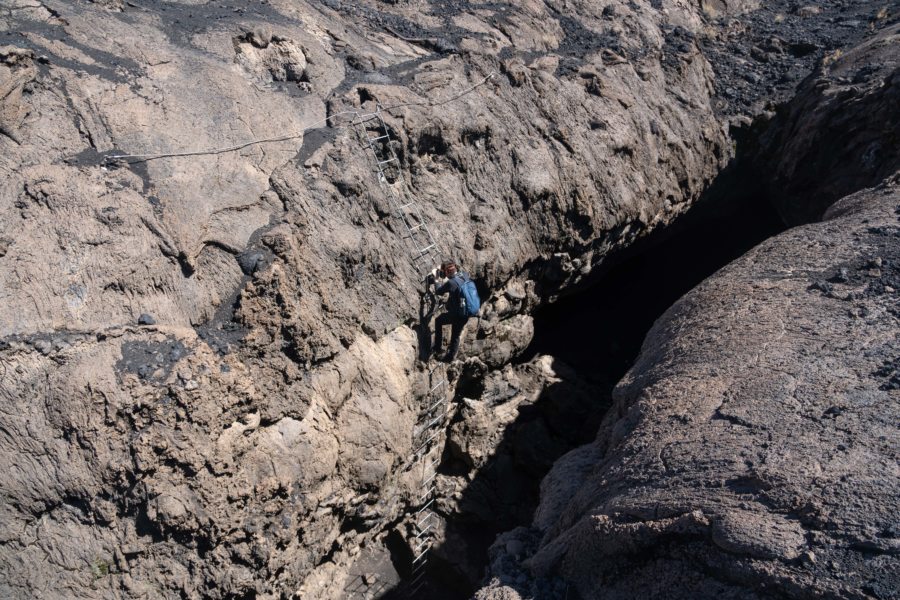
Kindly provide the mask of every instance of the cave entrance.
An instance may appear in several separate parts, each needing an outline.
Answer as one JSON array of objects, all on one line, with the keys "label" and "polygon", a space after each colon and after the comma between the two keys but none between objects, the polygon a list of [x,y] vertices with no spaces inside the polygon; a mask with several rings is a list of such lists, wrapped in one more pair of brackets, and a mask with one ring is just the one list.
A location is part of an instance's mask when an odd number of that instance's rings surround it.
[{"label": "cave entrance", "polygon": [[612,389],[632,365],[651,326],[678,299],[702,281],[762,241],[783,231],[786,227],[751,170],[732,166],[722,172],[697,203],[669,226],[655,232],[608,258],[577,290],[534,312],[535,333],[530,345],[520,358],[523,363],[540,354],[550,355],[568,364],[585,380]]}]

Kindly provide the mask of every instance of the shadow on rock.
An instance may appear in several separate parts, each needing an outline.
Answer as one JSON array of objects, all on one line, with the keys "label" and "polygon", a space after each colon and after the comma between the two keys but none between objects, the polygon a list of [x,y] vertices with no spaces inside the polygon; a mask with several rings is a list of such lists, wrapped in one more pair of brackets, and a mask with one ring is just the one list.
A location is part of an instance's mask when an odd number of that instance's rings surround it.
[{"label": "shadow on rock", "polygon": [[439,514],[446,519],[442,534],[430,557],[430,572],[434,581],[458,598],[470,597],[481,581],[483,567],[488,561],[487,549],[499,533],[529,522],[537,504],[541,480],[556,460],[566,452],[592,440],[610,403],[609,389],[583,382],[575,371],[560,361],[547,356],[540,356],[525,364],[510,366],[502,372],[488,372],[479,377],[480,366],[476,360],[467,361],[458,388],[459,410],[450,427],[447,444],[439,470]]},{"label": "shadow on rock", "polygon": [[535,336],[529,347],[514,364],[492,372],[476,359],[467,360],[457,385],[457,411],[440,469],[438,509],[447,522],[432,559],[432,577],[468,598],[480,582],[490,546],[498,534],[530,523],[538,502],[541,481],[558,457],[592,440],[610,403],[612,389],[633,363],[651,326],[681,295],[760,242],[784,230],[785,226],[762,191],[761,179],[748,160],[736,159],[710,186],[695,206],[664,231],[652,234],[604,262],[576,292],[534,313]]}]

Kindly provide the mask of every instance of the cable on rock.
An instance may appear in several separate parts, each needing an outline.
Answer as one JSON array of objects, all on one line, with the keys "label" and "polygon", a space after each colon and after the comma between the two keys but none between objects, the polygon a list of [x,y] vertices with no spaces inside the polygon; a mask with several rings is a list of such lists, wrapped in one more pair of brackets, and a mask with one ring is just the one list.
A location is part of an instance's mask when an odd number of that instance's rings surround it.
[{"label": "cable on rock", "polygon": [[[275,143],[300,138],[310,129],[322,125],[326,125],[332,120],[345,115],[355,115],[356,119],[375,115],[377,113],[360,113],[355,110],[344,110],[307,125],[299,132],[276,137],[255,139],[231,146],[154,154],[126,154],[110,155],[103,158],[106,163],[121,161],[129,164],[133,164],[163,158],[184,157],[204,155],[213,155],[236,151],[251,146],[268,143]],[[450,98],[437,102],[407,102],[385,107],[378,106],[379,111],[390,111],[409,106],[438,107],[454,101],[470,93],[486,83],[497,74],[493,71],[480,81]]]}]

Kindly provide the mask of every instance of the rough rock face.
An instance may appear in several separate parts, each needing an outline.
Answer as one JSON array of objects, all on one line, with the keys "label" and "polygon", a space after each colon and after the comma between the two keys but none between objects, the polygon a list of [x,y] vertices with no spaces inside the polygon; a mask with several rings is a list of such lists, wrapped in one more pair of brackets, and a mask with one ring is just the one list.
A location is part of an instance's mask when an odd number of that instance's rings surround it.
[{"label": "rough rock face", "polygon": [[[609,397],[599,387],[582,382],[573,370],[551,356],[540,356],[527,363],[462,376],[456,389],[461,401],[453,422],[448,429],[446,447],[437,479],[437,512],[441,517],[431,558],[447,579],[458,578],[460,592],[468,585],[477,586],[487,560],[486,551],[496,534],[530,521],[537,504],[539,482],[557,459],[567,451],[593,439]],[[478,370],[476,360],[467,362],[467,370]]]},{"label": "rough rock face", "polygon": [[770,174],[770,196],[787,223],[796,224],[818,219],[834,201],[860,188],[875,185],[900,168],[900,82],[900,23],[885,29],[862,44],[823,62],[817,71],[803,82],[795,97],[768,126],[761,138],[759,153],[760,168]]},{"label": "rough rock face", "polygon": [[[585,598],[684,597],[894,598],[900,585],[895,512],[900,506],[897,484],[897,304],[900,221],[900,167],[892,141],[896,135],[896,27],[889,27],[837,61],[827,61],[765,129],[755,167],[768,164],[785,189],[775,197],[782,212],[793,218],[811,218],[830,206],[823,222],[796,228],[765,242],[688,293],[656,322],[635,365],[614,391],[615,402],[594,442],[559,459],[541,485],[541,502],[531,527],[515,529],[501,536],[491,549],[490,584],[479,592],[479,598],[554,598],[569,593]],[[847,91],[842,77],[858,68],[872,76],[870,84]],[[833,203],[834,195],[873,181],[892,173],[883,184]],[[831,152],[846,158],[842,164],[831,160]],[[860,152],[874,147],[867,160]]]},{"label": "rough rock face", "polygon": [[[410,252],[351,117],[382,107],[404,177],[387,181],[399,195],[419,200],[445,254],[460,259],[489,293],[480,323],[467,331],[466,363],[450,386],[455,403],[445,456],[451,470],[438,477],[442,513],[462,520],[506,512],[511,526],[531,513],[531,488],[553,459],[594,431],[600,413],[592,391],[550,358],[514,365],[532,335],[531,311],[589,275],[608,254],[685,213],[730,157],[731,143],[712,103],[716,80],[697,40],[717,33],[703,15],[734,16],[758,3],[739,0],[473,3],[454,2],[203,2],[13,0],[0,9],[0,432],[0,596],[15,597],[343,598],[348,566],[366,543],[405,526],[404,514],[418,502],[418,473],[409,470],[415,423],[429,387],[417,276],[410,263]],[[729,548],[772,546],[787,557],[797,545],[794,524],[745,513],[706,512],[661,520],[650,529],[697,531],[722,514],[717,536]],[[573,476],[541,507],[540,527],[548,528],[580,478]],[[434,556],[469,578],[478,578],[477,564],[458,559],[450,542]],[[510,555],[528,554],[537,542],[533,533],[503,542]],[[746,542],[744,517],[767,533],[763,542]],[[562,408],[583,419],[579,429],[559,420]],[[544,582],[560,596],[560,579]],[[607,527],[627,540],[612,517]],[[459,533],[446,526],[444,542]]]},{"label": "rough rock face", "polygon": [[[710,106],[713,73],[693,42],[668,48],[668,31],[701,27],[699,13],[680,2],[526,3],[517,6],[405,5],[275,2],[248,8],[243,2],[13,2],[0,13],[5,45],[0,50],[0,441],[0,532],[0,595],[7,597],[162,597],[341,596],[342,569],[359,545],[402,517],[417,482],[406,466],[416,417],[429,382],[418,364],[418,283],[389,207],[346,112],[411,103],[385,114],[406,176],[395,188],[420,200],[445,252],[456,256],[493,292],[468,358],[500,370],[528,343],[529,309],[585,275],[610,251],[683,213],[727,159],[729,143]],[[282,141],[244,146],[259,138]],[[125,152],[138,157],[103,160]]]},{"label": "rough rock face", "polygon": [[897,22],[900,17],[888,2],[856,2],[844,0],[822,0],[806,3],[789,0],[768,0],[764,2],[748,2],[716,0],[700,0],[711,26],[699,41],[704,53],[710,60],[716,73],[714,106],[725,115],[732,115],[734,124],[747,123],[751,118],[768,113],[795,95],[797,85],[818,67],[821,60],[833,61],[847,49],[856,46],[873,32]]},{"label": "rough rock face", "polygon": [[4,82],[0,90],[0,132],[14,141],[19,142],[18,131],[23,124],[27,115],[27,110],[22,100],[22,93],[25,85],[33,80],[37,74],[33,64],[33,54],[29,51],[10,46],[0,48],[0,59],[3,63],[0,67],[0,81]]},{"label": "rough rock face", "polygon": [[492,585],[478,593],[478,598],[553,597],[567,585],[582,598],[687,598],[724,596],[739,598],[893,598],[900,587],[900,552],[896,519],[900,504],[898,484],[898,293],[900,283],[900,188],[895,181],[848,197],[831,208],[824,222],[798,227],[765,242],[690,292],[661,317],[648,335],[638,361],[615,390],[615,402],[594,443],[574,451],[558,461],[542,484],[542,499],[532,527],[506,533],[492,549]]}]

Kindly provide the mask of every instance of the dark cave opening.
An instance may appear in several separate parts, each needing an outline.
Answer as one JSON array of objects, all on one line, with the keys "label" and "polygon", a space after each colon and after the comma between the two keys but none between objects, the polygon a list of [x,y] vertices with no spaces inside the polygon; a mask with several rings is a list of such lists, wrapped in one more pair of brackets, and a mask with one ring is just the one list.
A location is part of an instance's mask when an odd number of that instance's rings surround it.
[{"label": "dark cave opening", "polygon": [[585,380],[611,389],[627,371],[636,359],[645,336],[655,321],[683,295],[705,279],[764,240],[783,231],[786,227],[773,206],[765,197],[759,178],[749,169],[742,169],[737,165],[723,171],[697,204],[667,227],[652,233],[616,255],[607,258],[579,289],[534,312],[535,333],[531,344],[519,360],[525,362],[540,354],[550,355],[569,365]]},{"label": "dark cave opening", "polygon": [[[766,197],[760,176],[748,162],[735,162],[721,173],[694,206],[671,224],[605,259],[603,264],[573,291],[534,313],[535,336],[517,362],[524,363],[539,355],[550,355],[561,368],[570,367],[580,379],[597,387],[600,396],[584,403],[560,401],[568,391],[547,389],[505,429],[495,455],[467,484],[460,505],[473,507],[462,514],[449,516],[447,545],[436,552],[439,556],[468,555],[469,568],[477,564],[482,571],[488,562],[488,549],[497,535],[530,521],[521,510],[514,516],[488,497],[512,481],[518,489],[518,502],[527,504],[531,515],[539,499],[539,484],[552,464],[562,454],[593,439],[596,428],[611,403],[611,390],[635,361],[647,332],[661,315],[685,293],[754,246],[787,228]],[[444,560],[435,560],[431,570],[433,587],[440,589],[445,598],[469,598],[482,582],[471,578]],[[568,419],[572,433],[555,438],[559,443],[536,465],[531,447],[541,444],[542,437],[533,437],[550,420]],[[445,458],[441,471],[451,475],[453,464]]]}]

